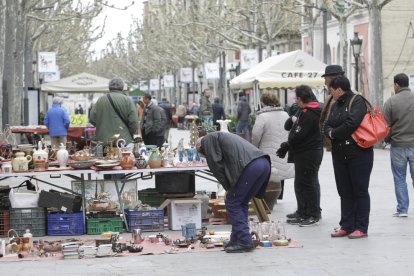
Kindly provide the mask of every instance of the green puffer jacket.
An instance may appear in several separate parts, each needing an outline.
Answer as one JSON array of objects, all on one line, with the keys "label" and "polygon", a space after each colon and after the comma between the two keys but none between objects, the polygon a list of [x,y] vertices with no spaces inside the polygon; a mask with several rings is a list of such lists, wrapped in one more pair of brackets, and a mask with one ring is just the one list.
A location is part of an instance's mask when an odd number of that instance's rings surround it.
[{"label": "green puffer jacket", "polygon": [[128,97],[119,91],[111,91],[110,94],[115,107],[120,115],[122,116],[122,119],[117,115],[112,106],[107,95],[101,96],[91,111],[89,122],[96,127],[96,135],[98,140],[105,143],[111,140],[112,136],[115,134],[120,134],[120,138],[124,138],[127,144],[133,142],[133,135],[136,134],[138,126],[138,119],[137,110],[129,97]]}]

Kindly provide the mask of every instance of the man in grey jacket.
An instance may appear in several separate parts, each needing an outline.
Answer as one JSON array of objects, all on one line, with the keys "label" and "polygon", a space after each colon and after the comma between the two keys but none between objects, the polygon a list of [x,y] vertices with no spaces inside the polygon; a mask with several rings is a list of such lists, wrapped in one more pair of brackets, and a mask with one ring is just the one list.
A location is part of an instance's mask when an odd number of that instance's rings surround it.
[{"label": "man in grey jacket", "polygon": [[391,144],[390,152],[392,173],[394,178],[395,192],[397,200],[397,205],[396,212],[392,215],[395,217],[408,217],[409,199],[406,180],[407,162],[410,167],[410,175],[414,184],[414,118],[413,114],[414,106],[414,95],[409,87],[409,79],[407,75],[401,73],[394,76],[394,88],[395,94],[386,101],[384,105],[384,115],[391,129],[390,133],[385,140]]},{"label": "man in grey jacket", "polygon": [[246,97],[245,95],[241,96],[238,104],[237,119],[238,120],[237,125],[236,131],[237,135],[241,135],[243,132],[244,138],[248,141],[250,141],[250,133],[248,123],[249,114],[251,113],[251,109]]},{"label": "man in grey jacket", "polygon": [[146,145],[156,145],[159,147],[161,147],[164,141],[164,129],[165,125],[164,121],[166,118],[165,114],[162,109],[151,101],[152,96],[148,93],[143,96],[143,101],[145,105],[144,116],[142,120],[142,126],[141,130],[143,139]]},{"label": "man in grey jacket", "polygon": [[225,251],[228,253],[248,252],[254,249],[252,238],[249,232],[248,219],[248,205],[250,200],[254,197],[263,198],[270,175],[270,157],[254,146],[242,138],[234,134],[222,132],[214,132],[198,139],[196,146],[201,155],[205,156],[210,170],[226,191],[226,195],[225,202],[227,214],[232,225],[232,231],[230,241],[225,247]]}]

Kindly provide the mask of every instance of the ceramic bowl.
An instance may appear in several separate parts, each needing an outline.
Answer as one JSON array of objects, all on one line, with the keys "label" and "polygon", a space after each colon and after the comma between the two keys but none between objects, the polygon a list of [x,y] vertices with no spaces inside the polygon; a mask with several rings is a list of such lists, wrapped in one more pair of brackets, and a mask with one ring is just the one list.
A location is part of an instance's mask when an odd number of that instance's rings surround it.
[{"label": "ceramic bowl", "polygon": [[69,162],[68,165],[74,169],[87,169],[91,167],[91,166],[95,164],[95,160],[90,160],[86,161],[79,161]]}]

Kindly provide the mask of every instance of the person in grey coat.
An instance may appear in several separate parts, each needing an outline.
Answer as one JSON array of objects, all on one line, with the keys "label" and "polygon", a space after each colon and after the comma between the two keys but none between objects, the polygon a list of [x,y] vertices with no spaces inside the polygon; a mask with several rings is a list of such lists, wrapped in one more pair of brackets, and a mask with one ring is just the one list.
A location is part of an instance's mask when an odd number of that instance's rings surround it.
[{"label": "person in grey coat", "polygon": [[248,205],[250,200],[254,197],[263,198],[270,175],[271,168],[270,163],[270,157],[260,150],[242,138],[234,134],[222,132],[214,132],[198,139],[196,146],[199,153],[206,157],[210,170],[226,191],[225,203],[227,214],[232,225],[232,229],[230,241],[225,247],[225,251],[228,253],[248,252],[254,249],[252,238],[249,232],[248,219]]},{"label": "person in grey coat", "polygon": [[251,114],[251,109],[246,97],[247,96],[241,96],[238,104],[237,117],[238,123],[237,121],[237,126],[236,131],[237,135],[241,135],[243,132],[244,138],[248,141],[250,141],[250,133],[248,125],[248,120],[250,112]]},{"label": "person in grey coat", "polygon": [[142,122],[142,128],[141,128],[143,140],[146,145],[156,145],[160,148],[163,144],[164,130],[165,125],[164,120],[166,117],[162,109],[151,101],[152,96],[149,94],[145,94],[142,99],[145,105],[144,116]]}]

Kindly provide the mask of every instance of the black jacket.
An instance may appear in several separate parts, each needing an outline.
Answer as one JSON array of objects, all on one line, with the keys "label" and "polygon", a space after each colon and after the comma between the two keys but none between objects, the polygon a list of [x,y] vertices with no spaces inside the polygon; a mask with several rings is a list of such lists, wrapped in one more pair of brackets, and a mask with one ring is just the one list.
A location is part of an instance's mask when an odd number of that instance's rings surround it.
[{"label": "black jacket", "polygon": [[324,134],[329,137],[329,132],[331,132],[332,139],[332,158],[335,160],[344,160],[354,158],[360,155],[365,151],[373,149],[371,148],[365,149],[358,146],[351,136],[354,131],[358,128],[366,113],[367,109],[365,102],[362,97],[358,96],[354,99],[350,111],[349,108],[349,103],[354,94],[352,91],[348,91],[343,95],[332,105],[330,114],[324,126]]},{"label": "black jacket", "polygon": [[[206,157],[208,165],[211,171],[224,188],[227,191],[235,186],[245,167],[254,160],[260,157],[266,157],[270,161],[270,157],[244,139],[234,134],[222,132],[213,132],[205,136],[201,141],[201,147]],[[269,177],[270,177],[270,169],[269,174],[265,183],[258,183],[263,186],[255,197],[262,198],[266,189]]]},{"label": "black jacket", "polygon": [[220,103],[214,103],[212,104],[213,114],[213,122],[216,122],[218,120],[222,120],[220,119],[225,118],[225,115],[223,105]]},{"label": "black jacket", "polygon": [[[317,149],[321,149],[323,146],[323,137],[321,134],[319,126],[319,120],[321,112],[321,109],[318,102],[313,102],[311,105],[304,108],[301,108],[297,115],[297,120],[291,127],[288,138],[290,152],[294,154],[300,152]],[[289,119],[285,124],[285,129],[289,123]]]}]

